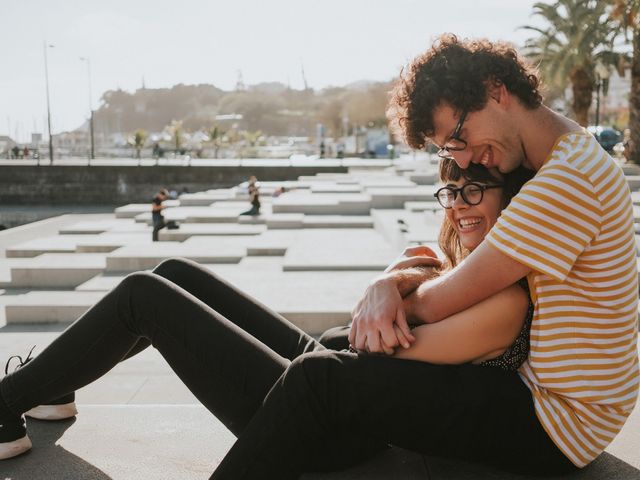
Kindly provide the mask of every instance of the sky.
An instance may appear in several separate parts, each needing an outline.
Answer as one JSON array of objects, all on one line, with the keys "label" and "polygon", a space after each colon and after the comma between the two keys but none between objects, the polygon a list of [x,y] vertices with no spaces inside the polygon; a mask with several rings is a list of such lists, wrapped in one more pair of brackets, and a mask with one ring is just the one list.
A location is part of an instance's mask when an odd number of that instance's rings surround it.
[{"label": "sky", "polygon": [[[180,84],[212,84],[225,90],[234,89],[240,71],[245,84],[278,81],[297,89],[303,88],[302,66],[309,86],[315,89],[344,85],[361,80],[387,81],[397,76],[402,66],[429,46],[434,37],[444,32],[453,32],[464,37],[485,37],[522,45],[530,33],[518,27],[537,22],[531,15],[534,0],[248,0],[0,0],[0,134],[26,141],[32,133],[46,131],[45,42],[47,53],[53,134],[76,128],[86,120],[90,108],[99,109],[101,95],[106,91],[120,88],[132,92],[144,85],[148,88],[162,88]],[[91,98],[89,92],[88,64],[81,57],[90,59]]]}]

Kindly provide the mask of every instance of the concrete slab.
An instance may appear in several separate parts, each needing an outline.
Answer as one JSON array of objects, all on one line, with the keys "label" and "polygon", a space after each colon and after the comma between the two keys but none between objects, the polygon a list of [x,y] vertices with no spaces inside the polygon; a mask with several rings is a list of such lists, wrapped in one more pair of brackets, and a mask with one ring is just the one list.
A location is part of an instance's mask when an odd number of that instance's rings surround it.
[{"label": "concrete slab", "polygon": [[631,190],[637,190],[640,186],[640,175],[626,175],[626,179],[628,183]]},{"label": "concrete slab", "polygon": [[404,203],[408,201],[432,201],[435,190],[435,186],[419,186],[412,188],[371,188],[367,189],[367,193],[371,196],[371,207],[378,209],[399,209],[404,207]]},{"label": "concrete slab", "polygon": [[412,201],[404,203],[404,208],[412,212],[436,212],[442,209],[438,202],[434,200],[435,201],[430,201],[416,202]]},{"label": "concrete slab", "polygon": [[81,253],[108,253],[127,245],[152,244],[151,234],[147,232],[133,233],[113,233],[107,232],[102,234],[94,236],[85,236],[85,239],[79,240],[76,246],[76,252]]},{"label": "concrete slab", "polygon": [[302,230],[295,243],[288,249],[284,259],[283,271],[369,271],[380,272],[384,270],[398,254],[397,250],[391,247],[384,237],[375,231],[362,229],[322,229],[318,230]]},{"label": "concrete slab", "polygon": [[7,248],[5,252],[6,257],[11,258],[32,258],[45,253],[73,253],[76,249],[77,242],[85,238],[85,235],[57,235],[40,238],[30,240]]},{"label": "concrete slab", "polygon": [[437,241],[443,214],[441,209],[435,211],[435,213],[429,212],[415,213],[407,210],[391,209],[375,209],[371,211],[376,231],[383,235],[385,239],[399,251],[403,249],[412,242],[416,242],[420,243],[425,242],[429,243]]},{"label": "concrete slab", "polygon": [[371,199],[368,195],[358,194],[327,194],[319,195],[303,194],[295,192],[290,195],[284,195],[278,198],[273,201],[273,213],[302,213],[312,215],[368,215],[371,207]]},{"label": "concrete slab", "polygon": [[[140,213],[147,212],[151,210],[151,198],[148,203],[136,204],[130,204],[119,207],[114,210],[116,218],[133,218]],[[178,206],[182,203],[178,200],[166,200],[162,203],[167,207],[173,207]]]},{"label": "concrete slab", "polygon": [[302,228],[373,228],[374,224],[372,217],[368,216],[329,215],[305,215],[302,224]]},{"label": "concrete slab", "polygon": [[197,193],[180,195],[179,200],[181,206],[209,206],[213,203],[218,201],[231,200],[235,199],[235,196],[233,192],[220,192],[216,193]]},{"label": "concrete slab", "polygon": [[413,182],[419,185],[432,185],[436,184],[439,180],[439,176],[437,171],[429,171],[425,172],[419,171],[414,171],[412,172],[405,172],[404,175]]},{"label": "concrete slab", "polygon": [[339,184],[328,182],[321,182],[323,183],[318,183],[311,186],[310,191],[315,194],[340,193],[362,193],[363,189],[362,187],[356,184]]},{"label": "concrete slab", "polygon": [[205,479],[210,475],[234,441],[233,435],[203,407],[199,406],[81,406],[82,412],[75,421],[49,422],[28,421],[28,428],[34,444],[33,450],[26,455],[2,463],[4,477],[15,479],[91,479],[96,480],[119,479]]},{"label": "concrete slab", "polygon": [[159,232],[159,239],[162,241],[183,241],[193,236],[204,235],[219,235],[228,236],[259,235],[265,231],[266,227],[262,225],[244,225],[222,224],[182,224],[179,229],[173,230],[164,229]]},{"label": "concrete slab", "polygon": [[73,288],[102,272],[106,266],[104,254],[90,253],[75,254],[64,253],[55,253],[51,254],[44,254],[34,258],[27,264],[10,267],[11,282],[10,287],[15,288],[47,288],[52,289]]},{"label": "concrete slab", "polygon": [[5,302],[5,314],[7,324],[28,323],[69,323],[74,321],[99,300],[106,292],[47,291],[32,291],[25,294],[12,297]]},{"label": "concrete slab", "polygon": [[303,228],[303,223],[306,216],[302,213],[274,213],[264,217],[268,230],[277,229],[298,229]]},{"label": "concrete slab", "polygon": [[72,225],[63,227],[59,231],[60,234],[68,235],[83,234],[89,235],[110,232],[129,233],[151,231],[147,226],[136,223],[133,218],[127,219],[114,219],[95,221],[79,222]]},{"label": "concrete slab", "polygon": [[106,258],[106,272],[130,272],[151,269],[166,259],[174,257],[183,257],[201,263],[237,263],[246,255],[246,248],[229,242],[216,242],[215,248],[202,246],[198,247],[192,244],[184,244],[176,242],[155,242],[148,245],[131,245],[125,246],[108,254]]},{"label": "concrete slab", "polygon": [[22,266],[29,265],[32,259],[24,258],[0,258],[0,288],[6,288],[11,287],[11,269],[14,267],[18,267]]}]

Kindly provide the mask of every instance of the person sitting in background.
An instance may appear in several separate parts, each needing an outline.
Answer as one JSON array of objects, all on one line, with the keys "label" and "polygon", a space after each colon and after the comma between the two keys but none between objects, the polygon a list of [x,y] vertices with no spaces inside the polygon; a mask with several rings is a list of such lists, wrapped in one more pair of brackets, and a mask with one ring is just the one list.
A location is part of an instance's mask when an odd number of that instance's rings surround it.
[{"label": "person sitting in background", "polygon": [[254,216],[260,214],[260,208],[261,206],[259,198],[259,187],[256,176],[252,175],[249,180],[248,187],[248,192],[250,199],[251,208],[246,211],[241,213],[240,215],[250,215]]},{"label": "person sitting in background", "polygon": [[154,242],[158,241],[158,235],[159,231],[167,225],[164,217],[162,211],[165,207],[162,202],[167,199],[168,195],[168,191],[165,189],[161,189],[154,197],[152,201],[152,215],[153,229],[152,238]]}]

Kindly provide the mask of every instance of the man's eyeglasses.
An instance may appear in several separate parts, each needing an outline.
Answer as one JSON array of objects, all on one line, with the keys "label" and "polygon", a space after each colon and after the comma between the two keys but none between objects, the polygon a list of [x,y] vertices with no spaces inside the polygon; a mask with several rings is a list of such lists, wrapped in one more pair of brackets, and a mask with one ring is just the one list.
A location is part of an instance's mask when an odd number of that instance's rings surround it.
[{"label": "man's eyeglasses", "polygon": [[437,190],[434,196],[443,208],[448,209],[452,208],[457,198],[459,192],[464,202],[469,205],[478,205],[482,200],[485,189],[500,188],[504,185],[500,184],[485,185],[475,182],[469,182],[458,188],[456,187],[446,186]]},{"label": "man's eyeglasses", "polygon": [[465,110],[461,115],[459,120],[453,132],[444,145],[437,152],[438,157],[445,159],[450,159],[454,160],[454,156],[451,152],[463,151],[467,146],[467,142],[459,137],[463,125],[467,115]]}]

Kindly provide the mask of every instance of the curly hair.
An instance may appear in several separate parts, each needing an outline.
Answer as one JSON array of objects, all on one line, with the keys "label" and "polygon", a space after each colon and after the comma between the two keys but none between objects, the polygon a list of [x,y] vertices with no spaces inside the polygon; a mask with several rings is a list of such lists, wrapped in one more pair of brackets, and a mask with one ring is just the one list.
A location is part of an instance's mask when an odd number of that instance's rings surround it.
[{"label": "curly hair", "polygon": [[449,104],[457,113],[483,110],[488,100],[488,87],[502,85],[519,99],[526,108],[533,109],[542,104],[542,97],[539,91],[540,83],[536,69],[523,60],[513,47],[505,43],[483,40],[459,40],[454,34],[442,34],[429,50],[415,58],[401,73],[392,93],[387,114],[391,122],[403,135],[408,145],[415,149],[423,149],[434,134],[433,111],[443,103]]},{"label": "curly hair", "polygon": [[[478,164],[470,164],[467,169],[461,169],[452,159],[447,158],[440,160],[439,171],[441,183],[454,182],[463,178],[468,181],[473,181],[491,185],[502,184],[502,209],[506,208],[512,199],[520,190],[524,184],[534,176],[535,172],[521,166],[499,178],[492,175],[488,169]],[[439,246],[445,256],[443,271],[449,270],[458,264],[470,253],[462,246],[457,232],[445,214],[438,238]]]}]

